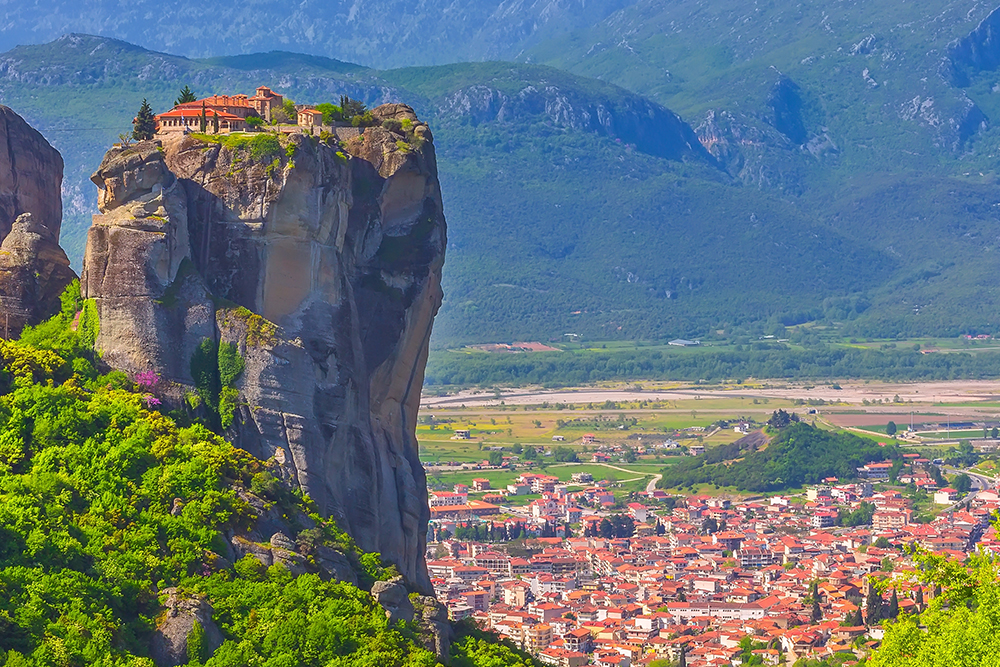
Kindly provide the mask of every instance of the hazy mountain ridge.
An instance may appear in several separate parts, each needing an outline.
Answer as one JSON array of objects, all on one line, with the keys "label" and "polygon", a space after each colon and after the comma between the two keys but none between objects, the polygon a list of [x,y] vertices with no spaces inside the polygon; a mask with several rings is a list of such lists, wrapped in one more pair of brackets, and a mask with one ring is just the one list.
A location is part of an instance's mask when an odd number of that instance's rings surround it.
[{"label": "hazy mountain ridge", "polygon": [[270,0],[229,6],[211,5],[183,0],[172,2],[167,12],[160,3],[138,0],[127,5],[109,5],[93,0],[74,2],[60,0],[31,4],[0,1],[6,21],[0,28],[0,50],[23,44],[47,42],[71,31],[120,38],[156,49],[193,57],[251,53],[281,49],[333,57],[378,67],[442,64],[459,60],[511,59],[533,43],[590,25],[628,4],[629,0],[425,0],[415,3],[387,0],[325,2],[310,0],[293,5]]}]

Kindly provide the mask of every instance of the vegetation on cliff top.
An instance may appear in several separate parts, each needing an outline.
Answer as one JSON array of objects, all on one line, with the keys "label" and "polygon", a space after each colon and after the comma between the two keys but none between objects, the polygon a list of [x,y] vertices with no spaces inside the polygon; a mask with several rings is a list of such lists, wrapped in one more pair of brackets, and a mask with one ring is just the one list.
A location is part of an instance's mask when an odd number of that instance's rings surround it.
[{"label": "vegetation on cliff top", "polygon": [[[364,586],[393,575],[374,555],[360,552],[346,533],[315,513],[310,500],[286,489],[270,474],[270,467],[197,424],[185,428],[150,407],[143,388],[119,371],[98,372],[100,362],[67,316],[82,306],[70,288],[64,312],[46,324],[27,330],[21,342],[0,342],[0,614],[0,665],[6,667],[88,665],[149,667],[149,648],[168,586],[208,600],[225,641],[213,655],[204,644],[189,642],[191,665],[227,667],[292,665],[434,667],[437,658],[419,644],[414,626],[388,625],[385,614],[369,594],[350,584],[322,579],[311,555],[322,545],[344,553]],[[257,497],[297,531],[298,551],[306,556],[308,572],[294,577],[282,564],[265,568],[251,556],[232,564],[225,560],[227,533],[242,533],[258,519],[248,499]],[[523,660],[507,647],[465,637],[454,645],[455,664],[476,667]],[[225,364],[231,375],[238,364]]]}]

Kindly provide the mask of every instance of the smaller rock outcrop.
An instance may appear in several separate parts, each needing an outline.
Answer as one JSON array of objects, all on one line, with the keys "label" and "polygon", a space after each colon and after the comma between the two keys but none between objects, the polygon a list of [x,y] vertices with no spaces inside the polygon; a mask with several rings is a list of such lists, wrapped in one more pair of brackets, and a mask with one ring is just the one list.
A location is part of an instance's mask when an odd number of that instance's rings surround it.
[{"label": "smaller rock outcrop", "polygon": [[16,338],[24,326],[37,324],[59,310],[59,296],[67,285],[76,277],[65,254],[58,245],[62,214],[61,191],[63,161],[58,151],[49,144],[42,135],[8,107],[0,105],[0,261],[0,337]]},{"label": "smaller rock outcrop", "polygon": [[177,588],[168,588],[163,591],[167,598],[164,604],[166,609],[158,620],[151,644],[151,656],[157,667],[174,667],[190,663],[192,657],[202,658],[190,655],[200,651],[194,646],[189,644],[197,624],[201,629],[198,640],[201,644],[201,652],[210,655],[223,644],[223,637],[220,630],[212,618],[213,610],[210,604],[200,597],[183,595]]},{"label": "smaller rock outcrop", "polygon": [[376,581],[371,590],[371,594],[383,608],[390,625],[400,621],[414,624],[418,632],[419,639],[427,650],[434,652],[442,664],[449,665],[451,646],[454,636],[454,629],[449,619],[447,608],[439,602],[433,596],[411,595],[401,576],[387,581]]},{"label": "smaller rock outcrop", "polygon": [[454,629],[449,619],[447,608],[433,597],[429,596],[415,596],[412,601],[415,608],[415,615],[414,620],[426,649],[435,653],[439,661],[446,665],[450,664],[451,645],[454,639]]},{"label": "smaller rock outcrop", "polygon": [[385,610],[390,624],[394,624],[399,621],[408,622],[413,621],[415,610],[408,597],[409,593],[401,576],[387,581],[376,581],[371,590],[371,594],[375,599]]},{"label": "smaller rock outcrop", "polygon": [[341,551],[310,539],[308,531],[315,528],[315,523],[307,516],[301,513],[287,517],[281,509],[253,494],[240,491],[239,495],[241,500],[247,503],[257,517],[253,525],[245,532],[227,535],[229,552],[225,556],[235,562],[249,555],[256,558],[264,568],[280,563],[295,576],[308,572],[318,573],[323,579],[342,581],[357,585],[359,565]]},{"label": "smaller rock outcrop", "polygon": [[22,213],[14,222],[10,231],[0,245],[0,335],[6,338],[17,337],[25,325],[36,324],[58,312],[60,305],[60,293],[76,278],[65,253],[51,237],[46,227],[32,213]]}]

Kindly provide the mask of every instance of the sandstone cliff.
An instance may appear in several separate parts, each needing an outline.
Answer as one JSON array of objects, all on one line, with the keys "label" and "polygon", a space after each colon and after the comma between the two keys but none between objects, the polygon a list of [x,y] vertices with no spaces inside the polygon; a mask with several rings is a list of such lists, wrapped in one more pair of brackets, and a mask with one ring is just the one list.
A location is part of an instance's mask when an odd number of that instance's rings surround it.
[{"label": "sandstone cliff", "polygon": [[67,257],[58,244],[62,213],[61,194],[63,163],[61,156],[45,139],[10,108],[0,105],[0,243],[0,336],[16,337],[26,324],[36,324],[59,310],[59,294],[75,278]]},{"label": "sandstone cliff", "polygon": [[101,320],[97,346],[108,364],[134,374],[153,370],[165,381],[167,398],[197,408],[220,425],[234,442],[260,458],[277,460],[286,479],[303,490],[350,533],[364,550],[382,552],[418,590],[430,591],[423,554],[428,515],[425,481],[413,433],[432,321],[441,301],[440,277],[446,232],[431,133],[406,105],[383,105],[372,112],[385,126],[372,128],[345,145],[304,135],[207,138],[183,136],[110,150],[92,180],[99,186],[99,210],[88,235],[81,285],[85,297],[94,300]]}]

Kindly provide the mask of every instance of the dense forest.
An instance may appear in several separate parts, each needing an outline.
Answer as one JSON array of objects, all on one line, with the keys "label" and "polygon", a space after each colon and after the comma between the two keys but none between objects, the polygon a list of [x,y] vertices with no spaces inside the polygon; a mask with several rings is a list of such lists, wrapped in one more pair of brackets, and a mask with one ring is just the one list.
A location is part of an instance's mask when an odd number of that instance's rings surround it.
[{"label": "dense forest", "polygon": [[[71,326],[82,306],[77,283],[64,294],[63,312],[41,327],[26,330],[20,342],[0,341],[0,665],[5,667],[89,665],[151,667],[150,642],[163,611],[165,590],[176,586],[182,595],[209,601],[224,642],[213,652],[206,641],[187,640],[189,664],[222,667],[297,665],[435,667],[438,658],[419,641],[415,625],[388,623],[385,612],[365,590],[376,580],[392,577],[395,567],[382,565],[378,555],[362,553],[347,534],[315,512],[310,500],[281,485],[266,464],[235,448],[196,419],[172,418],[155,409],[158,401],[136,380],[116,371],[104,372],[91,346],[93,326]],[[277,513],[290,527],[306,571],[297,575],[278,562],[266,568],[251,555],[230,563],[226,536],[254,525],[261,507]],[[523,655],[466,628],[453,645],[454,664],[464,667],[534,664]],[[323,549],[337,551],[349,564],[360,585],[325,577],[314,563]]]},{"label": "dense forest", "polygon": [[773,428],[776,432],[767,446],[758,450],[743,451],[738,443],[713,451],[713,456],[689,458],[665,468],[659,486],[663,488],[674,488],[709,483],[721,486],[731,486],[744,491],[764,492],[777,491],[821,482],[824,478],[833,477],[844,480],[857,478],[856,468],[873,461],[898,458],[900,454],[897,445],[882,446],[871,441],[849,434],[826,431],[796,420],[787,420],[782,427]]},{"label": "dense forest", "polygon": [[509,385],[542,384],[551,386],[585,384],[590,382],[624,380],[655,380],[714,381],[728,379],[765,378],[830,380],[848,378],[894,381],[978,379],[1000,377],[1000,353],[978,353],[923,354],[913,349],[879,350],[822,346],[804,350],[791,349],[779,344],[762,344],[760,349],[714,351],[709,349],[680,353],[638,349],[626,351],[543,352],[526,354],[500,354],[435,351],[430,355],[425,378],[426,385]]}]

